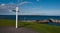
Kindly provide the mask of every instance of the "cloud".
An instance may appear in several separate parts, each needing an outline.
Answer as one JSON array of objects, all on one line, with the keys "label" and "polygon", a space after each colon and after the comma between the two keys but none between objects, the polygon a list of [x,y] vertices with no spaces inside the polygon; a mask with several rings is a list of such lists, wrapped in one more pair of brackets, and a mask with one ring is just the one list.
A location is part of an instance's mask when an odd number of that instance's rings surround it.
[{"label": "cloud", "polygon": [[5,6],[5,4],[1,4],[1,6]]},{"label": "cloud", "polygon": [[15,15],[17,13],[11,11],[14,9],[15,9],[16,5],[13,3],[9,3],[7,4],[0,4],[0,15]]},{"label": "cloud", "polygon": [[60,10],[43,10],[35,12],[35,14],[40,15],[45,15],[56,16],[60,16]]},{"label": "cloud", "polygon": [[[40,10],[41,7],[35,7],[37,8],[32,8],[32,10],[29,10],[28,12],[25,10],[20,11],[23,12],[23,15],[50,15],[60,16],[60,10]],[[0,16],[1,14],[6,15],[15,15],[15,12],[12,12],[13,8],[14,10],[16,6],[17,5],[13,3],[9,3],[7,4],[0,4]],[[27,1],[19,3],[20,6],[27,3],[32,3],[30,2],[25,2]],[[22,15],[20,12],[19,11],[19,15]],[[7,12],[8,12],[8,13],[7,14]]]},{"label": "cloud", "polygon": [[[8,12],[12,10],[16,10],[14,9],[16,8],[17,4],[10,2],[12,3],[5,4],[1,4],[0,7],[0,11],[2,8],[4,12],[6,10]],[[28,2],[24,1],[26,2],[22,2],[18,4],[18,5],[22,6],[21,5],[28,3],[32,3],[30,2]]]},{"label": "cloud", "polygon": [[9,11],[10,10],[15,9],[16,6],[12,3],[8,3],[10,4],[1,4],[0,7],[0,11],[2,8],[5,12],[5,9],[8,13]]},{"label": "cloud", "polygon": [[[17,4],[11,2],[11,3],[4,4],[0,4],[0,15],[5,15],[6,13],[6,15],[8,14],[11,15],[9,14],[13,15],[11,14],[15,15],[15,12],[12,12],[12,10],[15,10],[16,6],[17,6]],[[22,2],[18,4],[19,5],[22,5],[28,3],[32,3],[30,2]]]},{"label": "cloud", "polygon": [[39,9],[38,11],[34,11],[30,12],[30,11],[23,13],[23,15],[42,15],[53,16],[60,16],[60,10],[42,10],[40,11]]},{"label": "cloud", "polygon": [[31,3],[33,2],[29,2],[23,1],[25,2],[22,2],[19,4],[20,6],[24,4]]}]

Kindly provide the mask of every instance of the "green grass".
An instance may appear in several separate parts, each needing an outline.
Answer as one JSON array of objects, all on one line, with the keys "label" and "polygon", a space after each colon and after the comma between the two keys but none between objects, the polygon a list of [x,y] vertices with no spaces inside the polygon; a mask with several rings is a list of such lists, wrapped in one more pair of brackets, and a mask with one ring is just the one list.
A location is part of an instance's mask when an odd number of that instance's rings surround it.
[{"label": "green grass", "polygon": [[11,26],[15,26],[15,20],[10,20],[0,19],[0,27]]},{"label": "green grass", "polygon": [[[53,26],[46,24],[39,24],[35,22],[23,22],[19,21],[19,26],[26,27],[30,28],[31,29],[35,30],[41,33],[60,33],[60,26]],[[2,20],[4,19],[0,20],[0,27],[5,26],[15,26],[15,20]]]},{"label": "green grass", "polygon": [[19,25],[20,26],[28,27],[29,28],[37,31],[41,33],[60,33],[60,26],[53,26],[45,24],[40,24],[33,22],[29,23],[31,22],[20,22]]}]

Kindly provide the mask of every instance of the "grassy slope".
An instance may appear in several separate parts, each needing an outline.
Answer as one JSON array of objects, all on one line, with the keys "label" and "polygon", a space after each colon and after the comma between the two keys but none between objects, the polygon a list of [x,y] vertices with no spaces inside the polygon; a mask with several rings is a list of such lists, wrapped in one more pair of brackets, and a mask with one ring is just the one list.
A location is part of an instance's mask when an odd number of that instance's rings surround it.
[{"label": "grassy slope", "polygon": [[41,33],[60,33],[60,27],[58,26],[52,26],[45,24],[44,24],[32,23],[34,22],[30,23],[26,22],[20,22],[19,26],[20,24],[20,26],[24,26],[32,29],[37,31]]},{"label": "grassy slope", "polygon": [[[32,23],[28,22],[23,22],[19,21],[19,26],[27,27],[37,31],[41,33],[60,33],[60,26],[52,26],[45,24],[41,24],[30,22]],[[15,20],[0,20],[0,27],[3,26],[15,26]]]}]

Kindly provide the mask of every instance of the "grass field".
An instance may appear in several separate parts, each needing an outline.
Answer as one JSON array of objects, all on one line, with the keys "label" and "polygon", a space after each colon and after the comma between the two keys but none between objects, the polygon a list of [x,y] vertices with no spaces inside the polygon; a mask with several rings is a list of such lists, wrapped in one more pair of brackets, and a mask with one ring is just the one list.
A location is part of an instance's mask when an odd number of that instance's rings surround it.
[{"label": "grass field", "polygon": [[[60,33],[60,26],[53,26],[46,24],[39,24],[35,22],[23,22],[19,21],[19,26],[26,27],[27,27],[34,30],[39,32],[42,33]],[[0,27],[5,26],[15,26],[15,20],[2,20],[4,19],[0,20]]]},{"label": "grass field", "polygon": [[15,26],[15,20],[10,20],[0,19],[0,27],[12,26]]}]

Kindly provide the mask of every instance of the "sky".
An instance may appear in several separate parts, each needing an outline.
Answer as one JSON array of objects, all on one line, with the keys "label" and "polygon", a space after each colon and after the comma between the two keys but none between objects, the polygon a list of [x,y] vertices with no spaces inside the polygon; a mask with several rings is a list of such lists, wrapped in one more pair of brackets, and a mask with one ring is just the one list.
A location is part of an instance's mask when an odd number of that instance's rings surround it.
[{"label": "sky", "polygon": [[47,15],[52,16],[50,15],[55,16],[60,16],[60,0],[0,0],[0,15],[15,15],[17,13],[12,11],[13,10],[15,10],[17,5],[18,5],[19,9],[18,15]]}]

